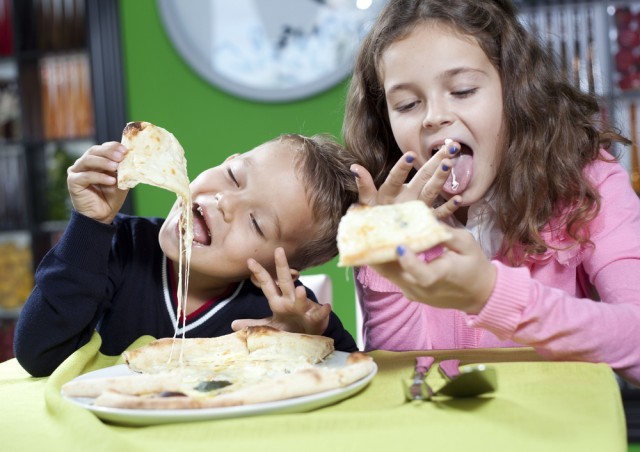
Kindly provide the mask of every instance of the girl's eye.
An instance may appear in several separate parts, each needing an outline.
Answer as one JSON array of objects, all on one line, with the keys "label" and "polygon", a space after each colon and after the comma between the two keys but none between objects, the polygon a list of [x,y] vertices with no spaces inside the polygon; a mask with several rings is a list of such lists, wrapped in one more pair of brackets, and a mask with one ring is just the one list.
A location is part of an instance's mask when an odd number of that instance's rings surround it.
[{"label": "girl's eye", "polygon": [[250,218],[252,225],[252,226],[257,233],[262,237],[264,238],[265,236],[258,223],[253,214],[250,214]]},{"label": "girl's eye", "polygon": [[468,97],[476,93],[477,92],[477,88],[473,88],[469,89],[451,92],[453,96],[463,98]]},{"label": "girl's eye", "polygon": [[229,176],[236,186],[239,187],[240,185],[233,172],[230,167],[229,169],[228,167],[227,171]]},{"label": "girl's eye", "polygon": [[400,112],[408,111],[414,108],[418,104],[417,100],[406,104],[403,104],[397,107],[396,108],[397,111]]}]

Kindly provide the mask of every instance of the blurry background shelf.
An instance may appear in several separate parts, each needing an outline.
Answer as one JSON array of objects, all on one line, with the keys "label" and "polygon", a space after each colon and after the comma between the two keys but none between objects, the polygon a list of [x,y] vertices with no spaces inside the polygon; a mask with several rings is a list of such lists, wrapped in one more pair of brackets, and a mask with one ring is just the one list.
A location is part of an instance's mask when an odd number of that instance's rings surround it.
[{"label": "blurry background shelf", "polygon": [[[57,240],[64,229],[70,213],[70,205],[66,185],[66,170],[80,154],[94,144],[119,139],[126,120],[125,96],[123,79],[118,0],[0,0],[0,360],[12,357],[13,328],[21,307],[33,285],[33,273],[41,259]],[[132,200],[128,199],[122,211],[129,213],[133,211]]]}]

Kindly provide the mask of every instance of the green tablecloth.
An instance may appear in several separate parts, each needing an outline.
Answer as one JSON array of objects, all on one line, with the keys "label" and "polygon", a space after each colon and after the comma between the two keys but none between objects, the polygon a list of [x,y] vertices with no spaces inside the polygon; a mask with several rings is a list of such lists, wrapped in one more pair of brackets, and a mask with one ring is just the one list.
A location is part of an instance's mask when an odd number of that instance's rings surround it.
[{"label": "green tablecloth", "polygon": [[[14,359],[0,364],[0,451],[131,451],[135,450],[174,451],[209,450],[218,451],[392,451],[409,449],[448,451],[627,451],[625,421],[619,390],[612,372],[605,364],[535,362],[532,353],[517,349],[495,350],[443,351],[433,353],[437,359],[458,358],[465,362],[507,361],[494,364],[498,372],[499,388],[495,394],[473,399],[445,399],[438,402],[405,402],[400,380],[410,376],[417,352],[371,352],[379,367],[379,373],[363,391],[348,399],[308,413],[278,414],[141,427],[130,427],[106,424],[90,412],[63,399],[59,390],[63,383],[85,372],[120,363],[120,358],[101,355],[98,351],[100,339],[96,334],[92,341],[72,356],[49,378],[31,378]],[[433,387],[442,383],[434,368],[428,377]],[[142,338],[131,347],[145,344],[150,338]]]}]

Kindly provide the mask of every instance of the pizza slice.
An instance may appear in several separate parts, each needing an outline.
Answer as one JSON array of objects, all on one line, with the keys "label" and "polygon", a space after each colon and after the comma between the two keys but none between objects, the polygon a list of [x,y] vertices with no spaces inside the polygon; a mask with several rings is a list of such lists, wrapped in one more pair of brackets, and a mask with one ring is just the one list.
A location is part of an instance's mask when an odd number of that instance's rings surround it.
[{"label": "pizza slice", "polygon": [[162,128],[147,122],[129,122],[123,130],[122,143],[128,150],[123,161],[118,166],[118,188],[123,189],[133,188],[141,182],[171,191],[186,199],[190,199],[189,181],[184,150],[173,134]]},{"label": "pizza slice", "polygon": [[337,243],[339,254],[338,266],[342,267],[368,265],[389,262],[397,259],[396,249],[398,245],[402,245],[415,252],[420,252],[428,249],[450,238],[451,234],[437,219],[433,210],[422,201],[416,200],[403,203],[376,206],[356,205],[352,206],[342,218],[338,228]]},{"label": "pizza slice", "polygon": [[183,349],[182,364],[174,350],[174,340],[170,338],[158,339],[140,348],[124,352],[123,356],[129,368],[137,372],[148,373],[155,373],[170,370],[181,366],[189,368],[209,368],[215,365],[221,366],[231,362],[258,360],[286,361],[299,360],[309,364],[319,363],[334,350],[333,339],[328,337],[286,332],[267,326],[251,326],[227,335],[209,338],[196,338],[176,339],[176,344]]}]

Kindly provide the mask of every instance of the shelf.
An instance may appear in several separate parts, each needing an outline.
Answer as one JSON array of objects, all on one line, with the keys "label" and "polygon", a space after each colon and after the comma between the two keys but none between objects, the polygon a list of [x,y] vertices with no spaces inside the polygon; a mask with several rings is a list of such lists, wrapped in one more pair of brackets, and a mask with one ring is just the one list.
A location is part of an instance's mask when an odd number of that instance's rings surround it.
[{"label": "shelf", "polygon": [[[0,96],[0,106],[13,105],[0,113],[13,112],[10,127],[0,122],[0,263],[2,274],[0,282],[0,359],[12,354],[12,328],[33,285],[34,270],[65,229],[71,210],[66,183],[66,169],[93,144],[120,139],[126,119],[120,41],[119,2],[98,0],[0,0],[0,14],[9,6],[10,14],[0,15]],[[128,214],[133,210],[129,199],[122,210]],[[6,38],[7,29],[12,33]]]}]

